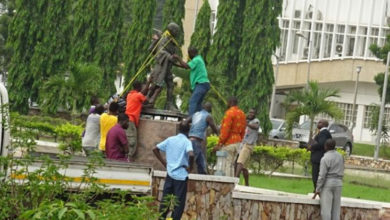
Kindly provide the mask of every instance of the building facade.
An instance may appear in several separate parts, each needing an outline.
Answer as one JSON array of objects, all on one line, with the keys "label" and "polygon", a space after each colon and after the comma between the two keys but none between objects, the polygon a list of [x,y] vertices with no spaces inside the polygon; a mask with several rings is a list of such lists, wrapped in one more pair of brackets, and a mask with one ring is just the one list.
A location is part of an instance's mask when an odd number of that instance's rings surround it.
[{"label": "building facade", "polygon": [[[340,97],[331,99],[343,110],[344,117],[339,121],[349,127],[355,122],[353,133],[356,142],[375,142],[375,137],[369,129],[371,118],[372,104],[380,104],[380,99],[378,93],[378,87],[374,81],[375,75],[386,70],[382,60],[377,59],[371,52],[369,48],[373,43],[383,47],[386,37],[390,32],[390,0],[283,0],[282,14],[279,18],[279,25],[281,29],[281,44],[276,53],[279,58],[279,66],[274,58],[274,70],[278,69],[278,75],[276,79],[276,97],[274,110],[271,115],[278,118],[285,118],[286,111],[282,104],[287,93],[293,89],[301,88],[305,86],[308,78],[318,82],[322,88],[334,88],[339,90]],[[188,45],[193,32],[195,19],[203,1],[199,0],[186,1],[185,35],[186,45]],[[218,0],[209,0],[212,11],[211,26],[214,31],[217,20],[217,14]],[[353,114],[353,102],[358,66],[360,68],[356,106]],[[390,125],[390,107],[385,109],[385,124]],[[308,72],[309,54],[310,56],[310,75]]]},{"label": "building facade", "polygon": [[[390,32],[390,0],[385,0],[284,0],[282,14],[279,19],[279,23],[281,30],[281,45],[277,52],[279,56],[279,72],[276,82],[277,93],[276,106],[272,115],[283,118],[286,112],[282,107],[283,99],[290,89],[302,87],[306,84],[308,76],[308,63],[310,54],[310,79],[319,82],[322,88],[337,88],[340,92],[340,97],[332,99],[343,110],[344,116],[340,122],[350,127],[355,123],[353,133],[355,141],[368,142],[375,142],[375,137],[369,128],[371,118],[372,104],[380,104],[378,88],[374,81],[375,75],[386,70],[382,60],[377,59],[371,52],[369,48],[373,43],[383,47],[386,37]],[[353,105],[355,85],[359,68],[361,70],[359,78],[355,112],[353,114]],[[385,119],[385,125],[390,123],[390,108],[386,108]]]}]

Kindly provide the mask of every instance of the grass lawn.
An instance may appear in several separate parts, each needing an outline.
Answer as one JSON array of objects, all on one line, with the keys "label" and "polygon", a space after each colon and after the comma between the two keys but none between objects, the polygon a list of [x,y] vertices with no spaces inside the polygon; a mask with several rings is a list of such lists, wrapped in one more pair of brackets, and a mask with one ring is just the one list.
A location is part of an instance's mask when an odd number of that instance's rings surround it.
[{"label": "grass lawn", "polygon": [[[377,201],[390,202],[390,181],[382,179],[376,178],[365,178],[353,176],[345,176],[343,186],[342,196],[346,197]],[[275,177],[271,177],[263,175],[259,175],[252,174],[250,177],[250,186],[293,193],[302,194],[307,194],[313,192],[313,185],[311,179],[299,179],[291,178]],[[243,184],[243,179],[242,177],[239,184]]]},{"label": "grass lawn", "polygon": [[[374,155],[375,146],[373,145],[368,144],[354,143],[353,149],[352,151],[352,155],[356,155],[373,157]],[[382,146],[380,148],[379,157],[383,159],[390,159],[390,147],[386,147]]]}]

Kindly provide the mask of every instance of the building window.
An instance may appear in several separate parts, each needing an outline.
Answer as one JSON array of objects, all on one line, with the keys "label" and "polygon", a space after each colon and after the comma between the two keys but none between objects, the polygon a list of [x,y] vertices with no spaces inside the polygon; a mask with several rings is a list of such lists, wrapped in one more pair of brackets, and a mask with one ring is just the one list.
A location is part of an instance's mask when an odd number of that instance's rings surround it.
[{"label": "building window", "polygon": [[[375,108],[379,108],[379,106],[375,106],[369,105],[371,106],[365,106],[364,115],[363,127],[367,129],[369,129],[371,125],[374,111]],[[390,121],[390,108],[385,108],[384,117],[383,125],[389,125]]]},{"label": "building window", "polygon": [[[348,127],[351,126],[353,121],[355,122],[356,124],[357,106],[356,104],[355,108],[355,112],[354,117],[353,114],[352,109],[353,105],[348,103],[336,103],[337,105],[341,110],[343,114],[343,118],[342,118],[339,120],[335,120],[336,122],[344,125]],[[321,114],[316,117],[317,120],[322,119],[328,119],[326,120],[334,121],[334,119],[324,114]],[[351,119],[353,118],[353,120]]]}]

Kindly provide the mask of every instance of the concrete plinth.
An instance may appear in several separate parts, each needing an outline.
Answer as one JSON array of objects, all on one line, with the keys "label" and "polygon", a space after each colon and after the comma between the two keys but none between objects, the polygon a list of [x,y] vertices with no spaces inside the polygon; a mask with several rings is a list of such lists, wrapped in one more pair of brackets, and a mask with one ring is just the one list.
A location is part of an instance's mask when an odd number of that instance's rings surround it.
[{"label": "concrete plinth", "polygon": [[179,122],[160,120],[145,119],[141,118],[138,129],[138,151],[134,161],[137,163],[148,164],[152,165],[155,170],[165,170],[165,169],[154,155],[152,149],[160,142],[171,136],[177,135]]}]

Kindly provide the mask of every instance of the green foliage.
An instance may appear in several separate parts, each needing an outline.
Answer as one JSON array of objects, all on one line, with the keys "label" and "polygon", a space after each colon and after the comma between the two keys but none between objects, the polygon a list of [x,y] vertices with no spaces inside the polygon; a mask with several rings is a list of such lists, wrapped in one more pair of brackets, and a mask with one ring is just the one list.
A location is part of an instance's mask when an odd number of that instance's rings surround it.
[{"label": "green foliage", "polygon": [[270,96],[272,92],[272,86],[274,83],[274,75],[271,57],[280,41],[280,31],[277,17],[281,14],[282,8],[282,0],[271,1],[265,0],[260,1],[256,0],[246,0],[242,32],[242,42],[239,51],[239,61],[237,67],[237,74],[234,79],[234,94],[240,98],[240,104],[242,108],[247,110],[254,107],[258,112],[257,115],[261,123],[261,127],[266,135],[272,128],[269,118],[269,106]]},{"label": "green foliage", "polygon": [[293,163],[297,162],[302,165],[307,164],[310,160],[310,152],[304,149],[285,147],[261,146],[255,146],[251,158],[251,166],[255,173],[258,174],[265,170],[270,171],[269,176],[278,169],[282,167],[285,161],[288,161]]},{"label": "green foliage", "polygon": [[184,19],[185,15],[185,0],[165,0],[165,2],[163,8],[163,24],[164,30],[170,22],[174,22],[181,28],[179,36],[176,39],[180,46],[184,43],[183,23],[182,20]]},{"label": "green foliage", "polygon": [[[378,93],[381,98],[382,98],[383,89],[384,81],[384,73],[378,73],[374,78],[375,83],[378,85]],[[390,79],[388,79],[387,90],[386,90],[387,92],[385,102],[386,104],[390,103]]]},{"label": "green foliage", "polygon": [[81,151],[82,148],[81,143],[81,135],[83,131],[83,126],[73,125],[69,123],[66,123],[55,128],[55,131],[58,136],[63,143],[61,143],[60,148],[65,151],[75,152],[77,151]]},{"label": "green foliage", "polygon": [[[230,96],[235,95],[233,87],[235,81],[239,55],[239,50],[242,41],[241,36],[244,16],[243,13],[245,6],[245,1],[220,0],[218,7],[218,20],[215,34],[213,36],[213,42],[207,55],[208,71],[209,76],[212,86],[218,90],[222,97],[226,98]],[[213,115],[219,122],[223,117],[224,112],[226,109],[226,104],[218,96],[214,90],[210,90],[205,99],[213,102]]]},{"label": "green foliage", "polygon": [[46,220],[57,219],[61,220],[62,219],[66,220],[67,219],[89,219],[93,220],[97,218],[95,214],[91,209],[84,210],[88,207],[85,203],[77,203],[69,202],[65,203],[64,201],[60,200],[56,200],[54,201],[47,201],[43,202],[35,209],[29,210],[23,213],[20,217],[21,220],[28,219],[39,219]]},{"label": "green foliage", "polygon": [[61,0],[56,0],[54,1],[48,1],[39,16],[42,20],[38,24],[43,28],[41,36],[34,49],[34,53],[31,59],[30,67],[29,67],[34,78],[33,89],[37,90],[38,98],[42,98],[39,89],[42,85],[42,81],[46,81],[49,77],[60,73],[66,71],[68,67],[71,35],[71,28],[68,16],[72,4],[68,1],[63,3]]},{"label": "green foliage", "polygon": [[43,14],[38,9],[41,4],[37,5],[37,0],[32,1],[30,0],[17,0],[15,4],[15,9],[18,13],[14,16],[9,28],[9,35],[7,43],[14,53],[11,60],[8,78],[9,86],[9,96],[12,109],[25,113],[28,111],[28,99],[31,97],[36,99],[36,91],[32,91],[34,80],[33,76],[30,71],[30,63],[34,52],[34,48],[37,43],[37,39],[41,35],[42,27],[35,19]]},{"label": "green foliage", "polygon": [[98,66],[90,64],[76,64],[70,68],[70,72],[65,73],[70,75],[68,76],[60,74],[50,77],[48,81],[44,83],[41,92],[43,96],[41,100],[41,107],[44,112],[49,113],[56,113],[59,108],[67,109],[71,107],[73,113],[80,111],[89,106],[89,97],[99,93],[100,89],[99,89],[102,79],[102,70]]},{"label": "green foliage", "polygon": [[[370,45],[370,48],[369,48],[371,51],[377,58],[382,59],[383,63],[386,64],[388,52],[390,52],[390,35],[387,35],[385,41],[384,45],[383,47],[379,47],[379,45],[375,44]],[[378,91],[380,97],[382,98],[383,87],[384,81],[384,73],[378,73],[374,78],[375,81],[378,86],[379,86]],[[390,78],[387,87],[387,92],[385,101],[386,103],[390,103]]]},{"label": "green foliage", "polygon": [[123,25],[123,1],[99,0],[98,29],[98,33],[97,42],[95,46],[96,55],[95,56],[95,60],[102,69],[103,71],[103,80],[100,86],[103,91],[109,94],[113,94],[115,92],[114,81],[117,74],[119,70],[119,62],[121,59],[121,52],[120,48],[121,38],[121,29]]},{"label": "green foliage", "polygon": [[[207,156],[206,154],[207,162],[209,167],[214,167],[217,161],[217,160],[215,152],[213,152],[213,148],[218,144],[218,136],[212,135],[214,136],[211,136],[207,137]],[[213,170],[209,170],[209,171],[209,173],[213,173],[210,171],[214,171]]]},{"label": "green foliage", "polygon": [[327,100],[328,98],[335,97],[339,97],[338,90],[332,89],[320,89],[317,82],[309,82],[309,88],[307,89],[296,90],[289,93],[286,98],[285,102],[290,108],[286,116],[287,128],[287,133],[291,138],[293,123],[297,121],[301,115],[307,115],[311,121],[310,129],[310,133],[309,137],[312,137],[312,133],[314,120],[316,116],[322,113],[326,114],[333,118],[337,119],[342,117],[342,112],[337,105],[333,102]]},{"label": "green foliage", "polygon": [[[370,121],[369,128],[372,133],[377,134],[378,125],[379,121],[380,111],[380,106],[375,104],[371,104],[373,105],[370,105],[371,110],[370,115]],[[385,123],[382,124],[382,129],[381,140],[382,144],[388,144],[390,139],[389,130],[389,125],[388,125]]]},{"label": "green foliage", "polygon": [[[154,205],[154,198],[150,197],[129,197],[127,192],[121,191],[113,192],[122,197],[120,199],[100,201],[93,203],[90,201],[96,201],[96,196],[104,190],[104,186],[95,182],[96,178],[93,177],[96,167],[104,165],[101,157],[93,158],[89,158],[82,180],[78,189],[76,187],[76,193],[69,191],[70,188],[74,189],[74,185],[70,184],[71,179],[63,175],[63,171],[68,167],[70,157],[59,155],[59,161],[54,161],[47,157],[33,157],[29,154],[22,154],[22,158],[17,158],[11,153],[4,157],[0,155],[0,165],[1,169],[0,176],[1,181],[0,194],[1,199],[0,202],[0,219],[62,219],[66,220],[81,219],[105,219],[109,220],[120,219],[157,219],[160,215],[158,212],[158,207]],[[29,152],[33,151],[34,140],[34,135],[29,132],[29,129],[21,129],[15,121],[20,119],[12,113],[11,131],[13,135],[10,147],[9,152],[21,151],[22,152]],[[81,130],[68,125],[63,125],[57,132],[63,137],[70,135],[80,135]],[[33,163],[42,165],[34,170],[28,167]]]},{"label": "green foliage", "polygon": [[79,0],[74,2],[72,6],[73,8],[72,12],[73,26],[72,42],[71,59],[71,63],[83,62],[84,63],[93,61],[95,57],[97,40],[98,36],[98,29],[99,7],[99,1]]},{"label": "green foliage", "polygon": [[7,47],[6,43],[8,39],[8,34],[9,36],[8,29],[10,24],[15,14],[14,12],[15,4],[15,0],[1,0],[0,3],[4,7],[3,10],[5,11],[1,11],[0,20],[0,71],[3,75],[4,76],[8,71],[9,66],[12,55],[12,49],[8,47]]},{"label": "green foliage", "polygon": [[211,36],[210,22],[211,10],[210,6],[207,0],[205,1],[204,1],[202,6],[198,14],[196,19],[195,30],[191,37],[191,39],[190,46],[198,49],[198,53],[202,56],[205,61],[207,61],[207,54],[210,48]]},{"label": "green foliage", "polygon": [[[129,82],[131,78],[135,75],[145,61],[147,57],[150,59],[149,53],[148,49],[151,43],[152,30],[156,5],[156,1],[152,1],[132,0],[132,16],[137,19],[133,19],[129,29],[127,35],[125,43],[125,49],[124,53],[125,57],[125,82]],[[144,69],[149,70],[148,67]]]}]

